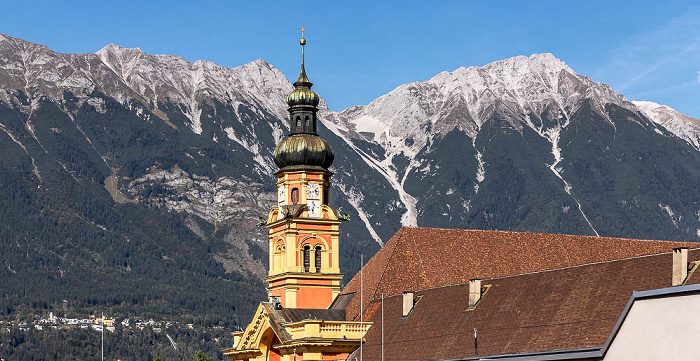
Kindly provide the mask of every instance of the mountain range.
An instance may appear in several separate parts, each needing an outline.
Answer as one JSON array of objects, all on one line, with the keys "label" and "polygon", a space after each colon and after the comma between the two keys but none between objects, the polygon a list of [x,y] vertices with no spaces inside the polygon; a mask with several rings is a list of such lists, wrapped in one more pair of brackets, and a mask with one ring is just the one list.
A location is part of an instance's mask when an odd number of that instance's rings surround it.
[{"label": "mountain range", "polygon": [[[261,59],[232,69],[206,61],[189,62],[175,55],[154,55],[110,44],[95,53],[66,54],[7,35],[0,35],[0,214],[2,300],[0,317],[57,309],[65,298],[78,309],[150,313],[191,318],[228,327],[246,323],[255,304],[265,296],[262,278],[267,270],[267,235],[256,224],[275,203],[273,149],[288,131],[286,96],[293,88],[283,73]],[[331,205],[352,216],[341,228],[341,268],[350,277],[359,269],[359,254],[369,257],[402,226],[492,229],[688,241],[700,241],[700,121],[653,102],[631,102],[602,84],[580,75],[551,54],[533,54],[438,74],[429,80],[405,84],[367,104],[332,113],[321,101],[319,134],[333,146],[335,157]]]}]

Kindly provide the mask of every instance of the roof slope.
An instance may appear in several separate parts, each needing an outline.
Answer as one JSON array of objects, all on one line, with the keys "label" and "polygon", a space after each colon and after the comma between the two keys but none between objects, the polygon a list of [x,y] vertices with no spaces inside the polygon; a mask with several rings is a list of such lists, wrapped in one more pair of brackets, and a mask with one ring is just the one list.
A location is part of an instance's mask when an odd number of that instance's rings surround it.
[{"label": "roof slope", "polygon": [[[656,255],[570,267],[562,269],[486,280],[482,281],[483,289],[490,285],[475,309],[468,310],[468,284],[462,284],[417,291],[416,295],[419,299],[408,317],[402,317],[402,295],[395,295],[384,299],[385,360],[420,360],[466,358],[475,356],[473,329],[477,328],[479,356],[513,354],[603,346],[634,291],[657,289],[671,286],[672,254],[664,253]],[[375,299],[370,304],[365,315],[374,324],[367,333],[367,341],[363,349],[363,357],[367,360],[381,360],[381,300]],[[700,259],[700,250],[691,250],[688,257],[691,262]]]},{"label": "roof slope", "polygon": [[[699,243],[643,240],[615,238],[499,231],[422,228],[411,228],[403,227],[392,238],[363,268],[364,303],[366,308],[370,300],[383,294],[387,296],[399,294],[405,291],[431,288],[467,282],[475,278],[486,279],[562,268],[572,266],[671,251],[675,247],[699,247]],[[357,293],[348,304],[347,316],[350,320],[359,318],[360,272],[343,289],[342,294]]]}]

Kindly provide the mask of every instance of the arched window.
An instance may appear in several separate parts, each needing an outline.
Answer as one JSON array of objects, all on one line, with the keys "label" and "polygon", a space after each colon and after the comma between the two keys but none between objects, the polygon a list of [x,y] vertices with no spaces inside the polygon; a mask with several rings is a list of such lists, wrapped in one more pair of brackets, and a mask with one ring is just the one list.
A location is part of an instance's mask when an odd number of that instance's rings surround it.
[{"label": "arched window", "polygon": [[285,269],[286,267],[286,248],[284,245],[281,247],[280,256],[280,269]]},{"label": "arched window", "polygon": [[316,246],[315,249],[315,264],[316,272],[319,273],[321,272],[322,255],[322,251],[321,246]]},{"label": "arched window", "polygon": [[296,121],[296,127],[301,127],[301,117],[297,116]]},{"label": "arched window", "polygon": [[310,126],[310,120],[309,116],[306,116],[305,119],[305,126],[308,127]]},{"label": "arched window", "polygon": [[329,194],[328,189],[329,188],[325,187],[323,189],[323,197],[322,204],[327,205],[329,205]]},{"label": "arched window", "polygon": [[274,270],[276,270],[280,268],[281,258],[281,250],[279,246],[276,250],[276,251],[273,256],[273,264],[271,268]]},{"label": "arched window", "polygon": [[294,204],[298,204],[299,200],[299,192],[298,188],[293,188],[291,194],[291,202]]},{"label": "arched window", "polygon": [[309,272],[310,268],[310,247],[309,245],[305,245],[303,251],[303,258],[304,272]]}]

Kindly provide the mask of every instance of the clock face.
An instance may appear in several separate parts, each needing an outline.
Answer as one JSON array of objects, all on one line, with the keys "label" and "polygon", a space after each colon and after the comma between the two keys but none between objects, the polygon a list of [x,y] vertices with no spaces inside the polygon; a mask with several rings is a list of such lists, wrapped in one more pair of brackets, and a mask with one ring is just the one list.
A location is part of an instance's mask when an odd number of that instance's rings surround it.
[{"label": "clock face", "polygon": [[284,205],[285,203],[285,187],[286,186],[282,185],[278,188],[278,205]]},{"label": "clock face", "polygon": [[317,200],[307,200],[307,208],[308,216],[311,217],[319,217],[320,215],[320,202]]},{"label": "clock face", "polygon": [[311,183],[307,185],[306,192],[307,199],[319,199],[320,197],[320,188],[319,184],[313,183]]}]

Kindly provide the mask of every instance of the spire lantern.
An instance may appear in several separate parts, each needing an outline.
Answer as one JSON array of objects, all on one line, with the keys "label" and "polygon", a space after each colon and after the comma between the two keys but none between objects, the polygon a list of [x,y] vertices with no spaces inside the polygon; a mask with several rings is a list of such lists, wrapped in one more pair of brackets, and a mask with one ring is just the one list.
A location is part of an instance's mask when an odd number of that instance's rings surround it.
[{"label": "spire lantern", "polygon": [[317,135],[317,115],[320,98],[311,88],[313,84],[309,80],[305,70],[305,57],[304,50],[306,43],[304,36],[304,27],[302,27],[302,35],[300,42],[302,54],[300,74],[294,85],[295,89],[287,96],[288,109],[290,116],[290,133],[288,137],[277,145],[274,154],[274,159],[280,170],[291,169],[314,169],[327,170],[333,162],[334,156],[331,146]]},{"label": "spire lantern", "polygon": [[[310,89],[313,85],[308,78],[305,69],[305,53],[304,51],[306,43],[306,39],[304,37],[304,27],[302,27],[302,34],[299,42],[301,46],[302,53],[300,74],[294,84],[295,88],[288,96],[287,101],[290,108],[289,110],[291,115],[293,107],[307,107],[314,112],[314,117],[317,110],[316,108],[320,101],[320,97]],[[313,129],[306,129],[307,133],[310,130],[315,134],[315,126]]]}]

